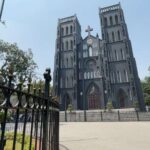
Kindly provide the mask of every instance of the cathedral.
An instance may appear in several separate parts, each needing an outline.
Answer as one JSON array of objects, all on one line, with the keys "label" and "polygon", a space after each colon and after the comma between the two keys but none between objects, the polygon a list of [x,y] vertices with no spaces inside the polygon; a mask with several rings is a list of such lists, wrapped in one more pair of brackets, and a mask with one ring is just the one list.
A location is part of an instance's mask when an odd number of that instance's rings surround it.
[{"label": "cathedral", "polygon": [[76,15],[63,18],[58,20],[57,33],[55,56],[54,68],[53,81],[54,90],[54,94],[59,97],[60,105],[60,110],[66,110],[69,104],[71,104],[74,110],[82,110],[105,109],[109,101],[111,102],[114,108],[132,108],[136,102],[139,106],[141,110],[145,110],[144,100],[139,78],[135,59],[133,54],[131,42],[129,38],[127,27],[124,16],[123,11],[120,3],[109,7],[99,8],[99,15],[101,27],[101,31],[102,35],[100,38],[98,34],[95,36],[91,33],[93,29],[89,26],[85,31],[87,32],[87,36],[84,39],[81,34],[81,27],[78,19]]}]

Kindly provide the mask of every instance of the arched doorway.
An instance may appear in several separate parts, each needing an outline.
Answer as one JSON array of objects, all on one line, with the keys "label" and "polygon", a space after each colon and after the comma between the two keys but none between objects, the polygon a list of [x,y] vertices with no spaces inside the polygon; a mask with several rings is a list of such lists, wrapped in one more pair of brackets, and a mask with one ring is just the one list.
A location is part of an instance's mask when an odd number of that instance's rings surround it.
[{"label": "arched doorway", "polygon": [[89,88],[87,92],[87,99],[88,105],[88,109],[99,109],[100,107],[100,95],[98,87],[93,84],[89,87]]},{"label": "arched doorway", "polygon": [[63,98],[63,102],[64,110],[67,110],[69,104],[71,104],[71,100],[69,96],[70,95],[66,93]]},{"label": "arched doorway", "polygon": [[123,89],[119,89],[117,97],[120,109],[121,108],[125,108],[125,106],[126,94],[124,90]]}]

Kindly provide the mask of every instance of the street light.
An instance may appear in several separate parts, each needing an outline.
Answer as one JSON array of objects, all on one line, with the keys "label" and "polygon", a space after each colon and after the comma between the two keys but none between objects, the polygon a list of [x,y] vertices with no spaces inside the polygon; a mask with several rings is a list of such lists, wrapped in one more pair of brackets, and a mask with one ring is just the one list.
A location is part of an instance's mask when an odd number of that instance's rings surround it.
[{"label": "street light", "polygon": [[5,0],[2,0],[2,2],[0,12],[0,23],[1,21],[2,15],[4,7]]},{"label": "street light", "polygon": [[[88,120],[86,119],[86,103],[85,103],[85,98],[84,98],[84,95],[82,91],[80,92],[80,95],[82,97],[83,100],[83,109],[84,109],[84,121]],[[82,96],[83,96],[83,97]]]},{"label": "street light", "polygon": [[105,95],[105,111],[106,109],[106,105],[107,95],[108,91],[106,90],[104,91]]}]

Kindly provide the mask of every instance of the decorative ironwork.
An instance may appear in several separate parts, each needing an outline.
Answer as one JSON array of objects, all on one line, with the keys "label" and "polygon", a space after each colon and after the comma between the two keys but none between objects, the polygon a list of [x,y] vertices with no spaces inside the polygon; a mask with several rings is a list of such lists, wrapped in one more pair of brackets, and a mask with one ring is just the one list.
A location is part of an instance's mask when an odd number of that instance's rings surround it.
[{"label": "decorative ironwork", "polygon": [[[0,110],[1,116],[0,120],[1,124],[0,139],[0,150],[4,150],[5,142],[7,143],[7,135],[8,131],[13,134],[12,143],[13,141],[12,150],[16,150],[17,139],[19,134],[21,134],[21,150],[25,150],[25,147],[30,150],[36,149],[37,150],[59,150],[59,103],[54,100],[52,96],[49,95],[49,84],[51,80],[50,69],[46,69],[46,72],[44,73],[45,83],[45,88],[43,92],[41,89],[34,89],[32,94],[31,91],[31,79],[29,79],[27,89],[23,88],[22,82],[19,84],[17,89],[12,88],[12,84],[13,76],[11,72],[9,75],[9,81],[7,85],[0,83],[0,103],[1,101]],[[26,145],[26,137],[28,137],[30,142]],[[9,115],[9,120],[7,119]]]}]

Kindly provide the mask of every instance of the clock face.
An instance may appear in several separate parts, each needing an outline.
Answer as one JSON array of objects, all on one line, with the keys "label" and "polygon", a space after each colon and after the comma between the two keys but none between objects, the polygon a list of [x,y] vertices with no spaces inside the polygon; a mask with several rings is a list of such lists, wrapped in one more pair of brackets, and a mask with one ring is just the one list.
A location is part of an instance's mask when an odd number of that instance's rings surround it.
[{"label": "clock face", "polygon": [[93,40],[92,39],[88,39],[87,42],[87,44],[92,45],[93,44]]}]

